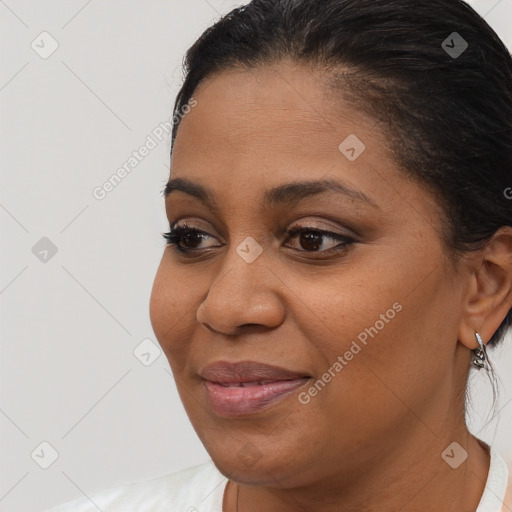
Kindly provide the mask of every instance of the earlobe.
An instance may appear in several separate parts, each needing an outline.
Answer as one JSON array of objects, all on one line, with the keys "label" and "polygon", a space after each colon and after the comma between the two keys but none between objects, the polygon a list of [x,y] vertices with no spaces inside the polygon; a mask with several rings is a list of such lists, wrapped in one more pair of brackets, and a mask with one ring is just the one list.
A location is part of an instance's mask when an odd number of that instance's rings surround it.
[{"label": "earlobe", "polygon": [[478,252],[473,259],[475,264],[470,277],[471,281],[468,287],[463,313],[464,318],[459,330],[459,341],[465,346],[473,350],[478,348],[478,343],[474,332],[478,332],[485,343],[489,341],[512,308],[512,227],[504,226],[496,232],[483,249]]}]

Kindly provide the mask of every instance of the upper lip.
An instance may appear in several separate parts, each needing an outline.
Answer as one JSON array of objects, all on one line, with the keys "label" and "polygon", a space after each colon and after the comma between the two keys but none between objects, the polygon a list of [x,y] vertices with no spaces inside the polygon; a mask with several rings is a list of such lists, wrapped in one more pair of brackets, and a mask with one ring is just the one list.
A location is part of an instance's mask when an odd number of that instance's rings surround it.
[{"label": "upper lip", "polygon": [[254,361],[243,361],[231,363],[226,361],[217,361],[206,366],[198,373],[202,378],[209,381],[219,383],[256,382],[267,381],[272,382],[282,380],[290,380],[309,377],[307,374],[283,368]]}]

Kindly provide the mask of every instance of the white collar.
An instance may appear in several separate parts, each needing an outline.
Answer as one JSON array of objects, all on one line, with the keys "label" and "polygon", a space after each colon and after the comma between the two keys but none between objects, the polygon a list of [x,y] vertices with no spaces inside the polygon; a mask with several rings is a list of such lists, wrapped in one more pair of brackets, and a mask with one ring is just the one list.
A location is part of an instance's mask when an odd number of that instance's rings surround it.
[{"label": "white collar", "polygon": [[490,466],[485,489],[476,512],[502,512],[508,483],[508,470],[507,465],[504,460],[491,445],[490,450]]}]

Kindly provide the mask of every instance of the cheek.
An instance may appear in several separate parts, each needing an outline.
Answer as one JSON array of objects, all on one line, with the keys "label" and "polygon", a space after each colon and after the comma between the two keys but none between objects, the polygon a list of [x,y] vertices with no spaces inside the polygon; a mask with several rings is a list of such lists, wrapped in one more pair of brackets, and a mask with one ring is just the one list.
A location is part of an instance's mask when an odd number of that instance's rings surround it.
[{"label": "cheek", "polygon": [[[305,336],[313,345],[313,354],[317,357],[316,378],[320,377],[331,368],[337,376],[329,385],[334,395],[344,396],[343,402],[350,401],[355,412],[361,404],[372,402],[375,413],[379,410],[378,404],[386,403],[390,413],[393,408],[402,409],[403,405],[396,395],[411,404],[424,400],[448,373],[454,343],[448,343],[450,332],[455,332],[459,320],[456,307],[458,295],[456,287],[449,285],[442,270],[443,266],[428,265],[421,263],[425,258],[388,253],[362,261],[328,280],[324,279],[307,282],[307,309],[295,318]],[[303,287],[305,279],[303,275],[294,285]],[[430,261],[436,261],[437,254],[430,254]],[[331,393],[322,391],[326,401]],[[397,404],[391,408],[393,400]]]},{"label": "cheek", "polygon": [[[455,305],[457,292],[448,285],[441,268],[431,273],[426,268],[421,272],[410,267],[396,283],[388,282],[389,288],[381,289],[374,295],[366,294],[367,307],[357,306],[351,313],[363,312],[365,323],[355,322],[357,329],[346,329],[361,349],[346,368],[346,376],[349,388],[353,390],[352,409],[363,417],[370,415],[375,422],[399,417],[410,410],[418,414],[432,407],[431,399],[449,384],[456,342],[456,332],[459,319]],[[343,394],[343,385],[338,381],[338,391]]]},{"label": "cheek", "polygon": [[295,319],[317,351],[324,354],[325,363],[333,363],[338,355],[342,355],[351,348],[353,342],[357,342],[361,348],[370,347],[372,339],[381,341],[391,336],[393,331],[403,318],[404,298],[408,277],[413,271],[402,266],[390,265],[374,252],[370,257],[355,256],[347,267],[322,277],[312,274],[310,278],[304,274],[294,277],[294,283],[287,282],[292,290],[307,289],[307,294],[300,297],[307,309],[297,302],[298,310],[305,310]]},{"label": "cheek", "polygon": [[165,252],[156,274],[151,293],[149,308],[151,325],[155,334],[167,357],[185,348],[189,337],[185,331],[185,326],[196,317],[196,295],[190,287],[185,283],[179,273],[167,260],[168,256]]}]

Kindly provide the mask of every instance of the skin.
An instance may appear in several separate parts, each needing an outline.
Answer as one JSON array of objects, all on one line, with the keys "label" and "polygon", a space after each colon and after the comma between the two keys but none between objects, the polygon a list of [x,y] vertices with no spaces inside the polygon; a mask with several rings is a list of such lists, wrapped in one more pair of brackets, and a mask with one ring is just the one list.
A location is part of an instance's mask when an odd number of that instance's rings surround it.
[{"label": "skin", "polygon": [[[510,309],[512,293],[512,229],[503,227],[483,250],[453,259],[441,239],[442,213],[436,200],[422,184],[405,177],[392,156],[386,134],[371,120],[328,88],[321,71],[285,61],[251,70],[230,69],[202,82],[193,95],[198,104],[182,120],[173,151],[171,178],[186,178],[209,188],[219,203],[213,211],[196,198],[179,190],[170,194],[165,205],[169,222],[180,221],[207,232],[209,236],[187,246],[196,248],[195,257],[182,256],[172,245],[165,248],[152,291],[149,311],[153,328],[173,371],[181,399],[194,428],[219,470],[231,480],[224,494],[224,511],[252,512],[333,511],[475,511],[483,492],[489,465],[488,451],[468,432],[464,420],[464,392],[477,330],[487,342]],[[298,400],[298,391],[274,405],[253,415],[231,418],[217,416],[210,407],[198,371],[211,362],[253,360],[304,372],[318,380],[361,334],[397,302],[402,308],[307,405]],[[272,206],[262,205],[263,191],[291,181],[330,178],[368,196],[373,204],[334,192]],[[297,225],[334,231],[357,239],[336,254],[324,252],[340,243],[324,235],[316,252],[302,235],[287,236],[285,232]],[[349,161],[337,147],[350,134],[356,134],[367,148],[355,161]],[[468,452],[468,459],[453,470],[440,455],[455,440]],[[253,263],[247,263],[235,250],[247,236],[255,239],[264,251]],[[251,464],[238,456],[248,449],[257,455]]]}]

